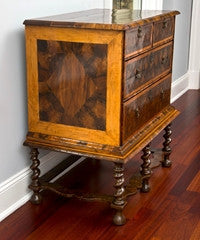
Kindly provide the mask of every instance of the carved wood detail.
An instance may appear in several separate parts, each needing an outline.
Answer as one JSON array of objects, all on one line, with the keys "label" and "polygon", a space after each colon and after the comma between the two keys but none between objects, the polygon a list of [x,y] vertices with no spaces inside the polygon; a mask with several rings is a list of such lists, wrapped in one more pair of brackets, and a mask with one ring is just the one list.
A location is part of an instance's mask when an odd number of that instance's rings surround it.
[{"label": "carved wood detail", "polygon": [[170,148],[171,139],[170,137],[172,133],[171,128],[171,124],[170,124],[163,130],[165,130],[165,134],[163,136],[165,140],[163,144],[163,148],[162,150],[164,154],[164,161],[162,163],[163,167],[170,167],[172,164],[171,159],[170,161],[169,157],[171,153],[171,146]]},{"label": "carved wood detail", "polygon": [[151,162],[150,157],[151,153],[150,149],[150,145],[148,144],[143,150],[143,155],[141,157],[142,161],[143,159],[143,164],[141,166],[141,170],[140,172],[143,177],[141,192],[144,192],[145,193],[150,191],[149,180],[151,173],[151,167],[150,169]]},{"label": "carved wood detail", "polygon": [[123,185],[124,183],[124,168],[122,163],[115,163],[114,172],[114,177],[116,181],[114,185],[116,191],[114,194],[114,199],[111,205],[111,207],[116,209],[116,212],[113,218],[113,221],[115,225],[124,225],[126,221],[126,219],[122,211],[126,204],[126,202],[124,194],[125,190]]},{"label": "carved wood detail", "polygon": [[30,168],[32,171],[31,180],[31,184],[29,186],[30,189],[33,190],[33,193],[31,197],[31,202],[35,204],[39,204],[41,201],[41,196],[39,192],[40,192],[41,188],[40,182],[39,180],[40,170],[39,168],[40,162],[38,158],[39,153],[37,148],[31,148],[31,156],[32,166],[31,164]]}]

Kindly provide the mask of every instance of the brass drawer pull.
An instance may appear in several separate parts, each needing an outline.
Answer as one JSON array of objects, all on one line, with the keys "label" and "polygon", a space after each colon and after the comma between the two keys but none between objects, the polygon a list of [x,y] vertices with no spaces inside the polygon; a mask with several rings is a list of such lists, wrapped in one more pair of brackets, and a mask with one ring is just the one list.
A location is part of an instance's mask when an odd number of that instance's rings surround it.
[{"label": "brass drawer pull", "polygon": [[161,100],[164,100],[165,93],[163,89],[164,88],[161,88],[160,97],[161,95]]},{"label": "brass drawer pull", "polygon": [[142,71],[137,69],[136,70],[135,78],[137,79],[141,79],[142,77]]},{"label": "brass drawer pull", "polygon": [[168,23],[165,19],[163,22],[162,29],[166,29],[168,25]]},{"label": "brass drawer pull", "polygon": [[161,62],[161,64],[166,64],[168,61],[168,56],[164,57],[162,57]]},{"label": "brass drawer pull", "polygon": [[135,115],[137,119],[140,117],[140,111],[138,107],[135,109]]},{"label": "brass drawer pull", "polygon": [[138,28],[138,35],[137,33],[138,38],[141,38],[142,36],[142,29],[140,25]]}]

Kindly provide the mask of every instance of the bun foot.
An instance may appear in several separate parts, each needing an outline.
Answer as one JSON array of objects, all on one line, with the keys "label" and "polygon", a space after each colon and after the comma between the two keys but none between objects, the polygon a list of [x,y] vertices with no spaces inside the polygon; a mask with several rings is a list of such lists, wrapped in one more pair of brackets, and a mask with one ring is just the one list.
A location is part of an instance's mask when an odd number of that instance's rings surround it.
[{"label": "bun foot", "polygon": [[41,195],[37,193],[34,193],[31,197],[30,202],[33,204],[40,204],[42,200],[42,199]]},{"label": "bun foot", "polygon": [[126,223],[126,219],[123,213],[121,212],[123,211],[117,211],[114,216],[113,219],[113,223],[118,226],[121,226],[125,224]]},{"label": "bun foot", "polygon": [[148,179],[146,182],[144,178],[142,185],[142,187],[140,191],[143,193],[148,193],[150,191],[150,187],[148,181]]},{"label": "bun foot", "polygon": [[167,168],[171,167],[172,163],[171,160],[167,159],[165,159],[162,163],[162,167],[166,167]]}]

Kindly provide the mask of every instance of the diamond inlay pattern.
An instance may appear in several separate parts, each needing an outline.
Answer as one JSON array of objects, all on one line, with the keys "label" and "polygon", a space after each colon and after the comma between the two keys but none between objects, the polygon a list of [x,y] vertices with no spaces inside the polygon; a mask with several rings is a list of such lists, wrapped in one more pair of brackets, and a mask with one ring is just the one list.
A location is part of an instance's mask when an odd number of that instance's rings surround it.
[{"label": "diamond inlay pattern", "polygon": [[105,131],[106,127],[106,90],[107,68],[107,44],[101,44],[81,43],[57,41],[37,40],[38,56],[38,69],[39,91],[39,116],[40,120],[50,122],[99,130]]}]

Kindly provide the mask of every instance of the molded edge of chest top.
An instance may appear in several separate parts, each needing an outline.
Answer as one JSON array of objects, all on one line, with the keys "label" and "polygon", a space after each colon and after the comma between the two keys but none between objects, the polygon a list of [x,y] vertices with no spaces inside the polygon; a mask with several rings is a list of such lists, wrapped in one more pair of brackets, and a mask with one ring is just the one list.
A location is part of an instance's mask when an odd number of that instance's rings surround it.
[{"label": "molded edge of chest top", "polygon": [[116,30],[126,30],[149,22],[162,20],[166,18],[181,14],[177,11],[157,10],[141,10],[119,9],[120,10],[114,9],[92,9],[84,11],[63,14],[39,18],[35,19],[29,19],[24,21],[24,25],[43,26],[53,27],[74,28],[82,28],[95,29]]}]

